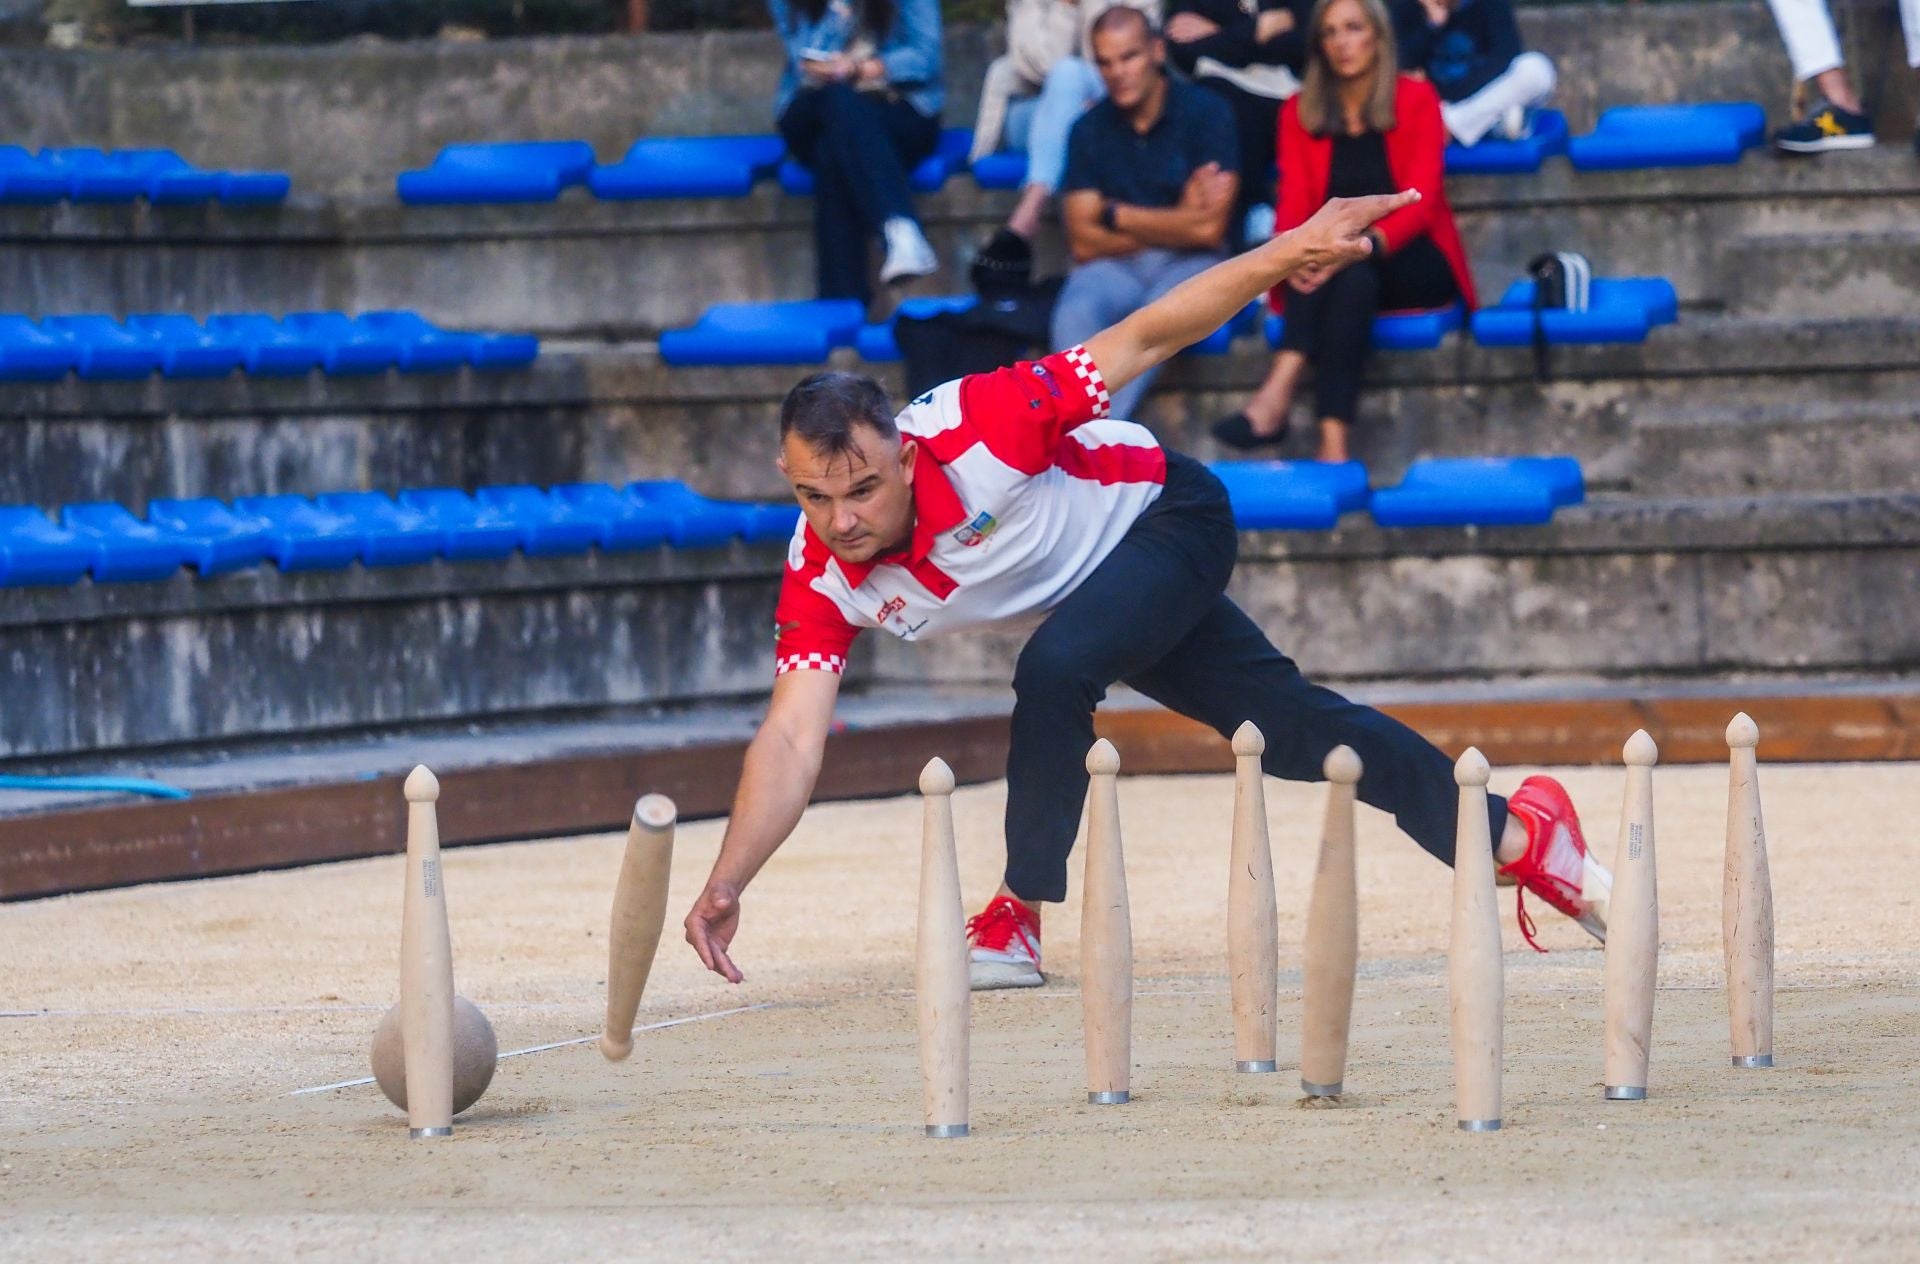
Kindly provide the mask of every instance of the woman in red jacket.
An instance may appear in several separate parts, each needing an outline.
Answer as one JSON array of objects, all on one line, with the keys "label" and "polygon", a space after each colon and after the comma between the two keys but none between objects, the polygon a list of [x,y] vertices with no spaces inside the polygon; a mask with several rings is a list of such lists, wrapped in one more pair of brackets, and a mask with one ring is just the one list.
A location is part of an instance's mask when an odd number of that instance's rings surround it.
[{"label": "woman in red jacket", "polygon": [[1247,449],[1280,443],[1286,433],[1288,413],[1308,365],[1314,367],[1320,427],[1319,460],[1348,460],[1348,440],[1377,313],[1475,303],[1472,282],[1442,183],[1446,137],[1437,95],[1429,83],[1398,74],[1391,22],[1380,0],[1318,0],[1309,23],[1312,42],[1303,90],[1285,105],[1279,117],[1276,233],[1298,226],[1327,200],[1412,188],[1421,191],[1422,201],[1390,214],[1369,231],[1376,254],[1337,273],[1302,272],[1271,294],[1272,306],[1285,317],[1281,348],[1262,386],[1241,411],[1214,423],[1213,435],[1226,446]]}]

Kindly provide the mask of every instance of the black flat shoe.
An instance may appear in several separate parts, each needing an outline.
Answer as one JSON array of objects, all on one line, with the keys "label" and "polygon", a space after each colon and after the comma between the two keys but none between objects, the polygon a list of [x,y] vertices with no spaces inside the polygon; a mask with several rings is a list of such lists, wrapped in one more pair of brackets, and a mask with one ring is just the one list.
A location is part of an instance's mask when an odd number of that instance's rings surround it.
[{"label": "black flat shoe", "polygon": [[1266,436],[1255,431],[1250,419],[1243,411],[1218,419],[1211,427],[1211,434],[1216,441],[1228,447],[1244,451],[1283,444],[1290,428],[1284,423],[1276,432]]}]

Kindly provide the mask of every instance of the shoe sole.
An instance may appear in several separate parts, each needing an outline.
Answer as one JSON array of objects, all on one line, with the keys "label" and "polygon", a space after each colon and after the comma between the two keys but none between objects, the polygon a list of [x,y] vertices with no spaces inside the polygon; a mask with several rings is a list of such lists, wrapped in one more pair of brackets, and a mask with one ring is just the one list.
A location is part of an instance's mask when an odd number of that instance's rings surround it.
[{"label": "shoe sole", "polygon": [[1591,935],[1603,946],[1606,942],[1606,927],[1604,922],[1594,910],[1590,910],[1575,920],[1579,925]]},{"label": "shoe sole", "polygon": [[1814,141],[1791,141],[1777,138],[1773,143],[1777,149],[1787,152],[1801,154],[1814,154],[1832,151],[1859,150],[1871,148],[1877,143],[1874,135],[1849,135],[1841,137],[1829,137]]},{"label": "shoe sole", "polygon": [[935,275],[938,270],[938,263],[924,270],[908,269],[890,273],[883,271],[880,277],[882,283],[888,285],[894,285]]},{"label": "shoe sole", "polygon": [[970,991],[981,991],[1039,987],[1046,982],[1044,974],[1032,968],[999,963],[969,963]]}]

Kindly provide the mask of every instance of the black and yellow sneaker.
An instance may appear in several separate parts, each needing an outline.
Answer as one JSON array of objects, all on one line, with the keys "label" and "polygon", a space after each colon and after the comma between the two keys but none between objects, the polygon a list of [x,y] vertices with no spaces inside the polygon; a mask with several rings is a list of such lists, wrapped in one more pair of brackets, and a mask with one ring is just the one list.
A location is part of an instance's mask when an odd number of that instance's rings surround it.
[{"label": "black and yellow sneaker", "polygon": [[1872,121],[1867,115],[1846,110],[1825,101],[1819,101],[1800,122],[1776,132],[1773,141],[1776,148],[1789,153],[1806,154],[1869,148],[1875,143]]}]

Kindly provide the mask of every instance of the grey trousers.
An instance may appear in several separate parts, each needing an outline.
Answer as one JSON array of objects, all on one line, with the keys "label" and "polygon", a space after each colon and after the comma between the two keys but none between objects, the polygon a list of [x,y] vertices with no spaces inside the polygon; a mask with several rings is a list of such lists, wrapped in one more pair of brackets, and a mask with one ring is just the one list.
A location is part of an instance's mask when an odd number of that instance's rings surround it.
[{"label": "grey trousers", "polygon": [[[1058,297],[1052,318],[1051,330],[1054,349],[1064,349],[1081,343],[1226,257],[1212,252],[1188,252],[1149,248],[1125,257],[1100,259],[1075,267]],[[1112,395],[1111,412],[1117,418],[1132,419],[1153,378],[1151,371]]]}]

